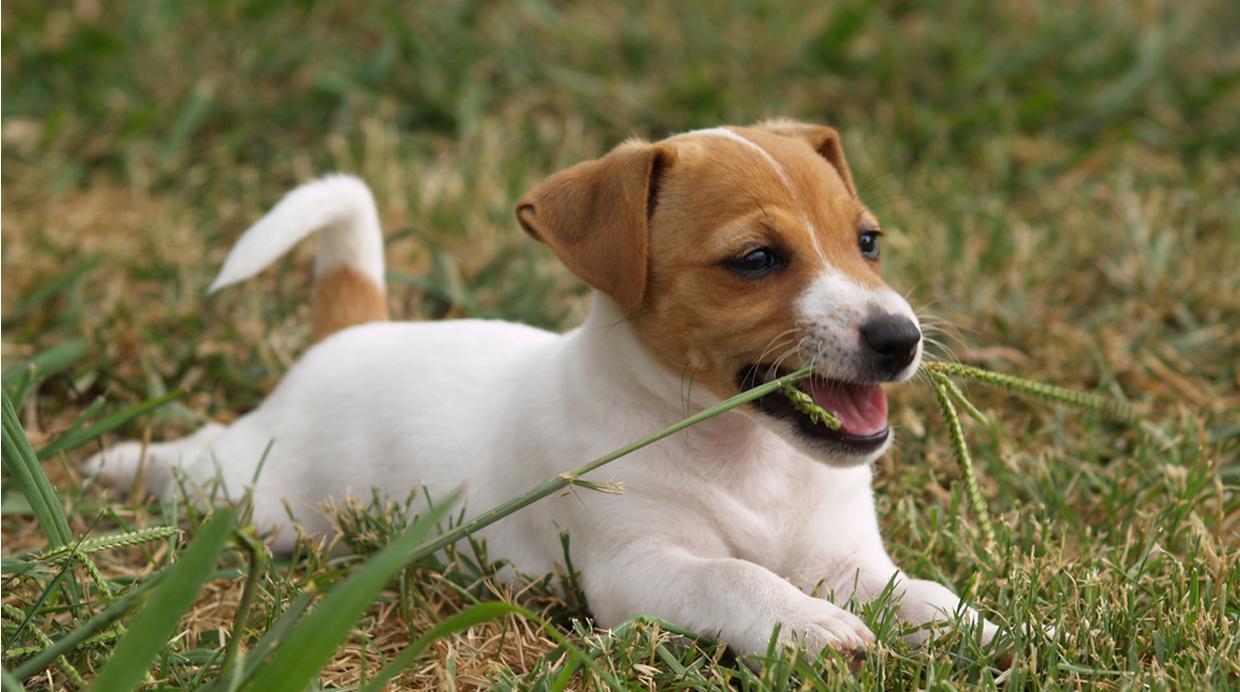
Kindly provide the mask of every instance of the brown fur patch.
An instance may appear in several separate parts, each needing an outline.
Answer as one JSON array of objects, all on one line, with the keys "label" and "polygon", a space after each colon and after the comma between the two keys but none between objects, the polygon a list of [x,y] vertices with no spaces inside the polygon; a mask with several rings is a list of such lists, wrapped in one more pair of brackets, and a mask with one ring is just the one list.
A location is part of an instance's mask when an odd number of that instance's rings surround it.
[{"label": "brown fur patch", "polygon": [[[775,363],[810,332],[796,305],[813,281],[828,271],[840,272],[861,287],[882,287],[878,263],[863,257],[857,244],[861,226],[876,230],[876,222],[857,196],[837,132],[827,127],[778,119],[747,128],[733,127],[691,132],[654,143],[630,140],[598,160],[585,162],[553,176],[530,192],[517,207],[518,217],[527,232],[551,246],[568,267],[593,286],[615,299],[646,343],[674,372],[684,373],[722,398],[737,393],[737,374],[747,365]],[[778,270],[757,278],[744,277],[728,267],[728,261],[760,248],[772,248],[785,262]]]},{"label": "brown fur patch", "polygon": [[390,320],[384,292],[370,277],[350,267],[338,267],[316,277],[313,301],[312,340],[317,342],[338,331],[358,324]]},{"label": "brown fur patch", "polygon": [[518,220],[527,233],[552,247],[568,268],[589,284],[613,297],[625,311],[636,309],[641,303],[645,289],[649,231],[648,216],[658,192],[655,188],[660,170],[674,158],[674,149],[629,141],[600,159],[581,163],[550,177],[521,199],[516,208]]},{"label": "brown fur patch", "polygon": [[[676,160],[665,173],[657,209],[652,217],[646,300],[631,318],[640,334],[673,371],[690,373],[695,383],[724,398],[737,392],[736,374],[748,364],[776,362],[808,333],[795,306],[812,281],[829,269],[843,273],[863,286],[882,286],[878,264],[864,259],[858,249],[858,224],[870,214],[854,193],[843,157],[822,144],[835,133],[807,127],[810,136],[755,128],[728,128],[757,147],[715,133],[691,134],[664,141],[676,147]],[[762,247],[774,248],[787,259],[787,266],[758,279],[743,277],[726,267],[727,260]]]}]

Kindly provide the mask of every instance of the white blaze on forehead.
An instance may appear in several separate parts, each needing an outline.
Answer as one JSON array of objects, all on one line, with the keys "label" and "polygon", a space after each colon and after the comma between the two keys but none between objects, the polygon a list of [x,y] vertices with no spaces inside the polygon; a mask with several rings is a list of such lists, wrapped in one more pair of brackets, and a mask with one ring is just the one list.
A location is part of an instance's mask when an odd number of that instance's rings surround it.
[{"label": "white blaze on forehead", "polygon": [[[796,190],[782,165],[766,150],[755,142],[729,129],[720,127],[689,131],[681,134],[676,137],[698,136],[721,137],[741,144],[760,155],[773,169],[783,185],[798,206],[802,205]],[[826,262],[825,254],[819,244],[816,230],[812,224],[807,213],[803,213],[803,218],[808,235],[815,252],[824,263]]]},{"label": "white blaze on forehead", "polygon": [[816,228],[812,224],[807,213],[803,217],[810,240],[815,252],[822,261],[827,265],[827,259],[818,241]]},{"label": "white blaze on forehead", "polygon": [[719,127],[686,132],[678,136],[707,136],[720,137],[734,141],[747,147],[758,154],[772,167],[787,190],[795,196],[795,191],[785,170],[772,155],[759,145],[751,140],[727,128]]}]

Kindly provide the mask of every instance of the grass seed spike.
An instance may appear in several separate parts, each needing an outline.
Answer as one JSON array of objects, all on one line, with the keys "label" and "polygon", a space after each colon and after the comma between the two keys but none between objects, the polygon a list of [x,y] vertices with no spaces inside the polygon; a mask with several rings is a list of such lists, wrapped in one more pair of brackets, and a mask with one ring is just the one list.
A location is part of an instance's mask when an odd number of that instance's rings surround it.
[{"label": "grass seed spike", "polygon": [[821,424],[833,430],[839,430],[843,424],[836,415],[816,404],[810,395],[797,387],[789,381],[781,386],[781,392],[789,401],[794,409],[810,417],[811,421],[816,424]]},{"label": "grass seed spike", "polygon": [[[987,545],[995,544],[995,535],[985,498],[981,493],[956,404],[980,423],[989,424],[988,420],[968,399],[951,377],[959,377],[1011,392],[1093,411],[1110,418],[1130,423],[1134,420],[1132,410],[1127,404],[1099,395],[1036,382],[1022,378],[957,363],[932,361],[921,364],[934,390],[938,407],[947,425],[954,455],[966,484],[967,493]],[[795,386],[795,382],[809,375],[807,368],[785,379],[779,389],[796,410],[810,417],[813,422],[838,431],[842,422],[835,414],[816,404],[810,395]]]}]

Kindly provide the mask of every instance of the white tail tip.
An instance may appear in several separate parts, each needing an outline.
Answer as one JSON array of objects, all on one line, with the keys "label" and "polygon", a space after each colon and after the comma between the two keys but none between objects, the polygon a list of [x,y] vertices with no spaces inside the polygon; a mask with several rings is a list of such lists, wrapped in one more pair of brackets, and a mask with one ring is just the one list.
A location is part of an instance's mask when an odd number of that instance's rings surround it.
[{"label": "white tail tip", "polygon": [[316,273],[341,265],[353,267],[373,279],[380,288],[384,286],[383,240],[375,203],[368,187],[359,179],[351,175],[333,174],[305,184],[291,191],[265,216],[245,231],[230,252],[219,274],[208,289],[208,294],[250,278],[263,270],[305,237],[320,230],[324,231],[319,247]]}]

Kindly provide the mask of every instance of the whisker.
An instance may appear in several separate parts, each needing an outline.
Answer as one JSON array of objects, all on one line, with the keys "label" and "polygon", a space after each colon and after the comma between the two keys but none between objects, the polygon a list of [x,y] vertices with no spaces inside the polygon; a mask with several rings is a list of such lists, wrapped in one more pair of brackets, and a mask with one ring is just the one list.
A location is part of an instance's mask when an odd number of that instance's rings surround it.
[{"label": "whisker", "polygon": [[[968,342],[958,325],[934,313],[925,312],[918,310],[918,317],[922,324],[923,337],[927,344],[934,345],[951,360],[958,360],[954,351],[948,342],[954,343],[961,348],[968,348]],[[944,339],[936,339],[931,335],[941,335]]]},{"label": "whisker", "polygon": [[801,351],[805,342],[811,337],[807,335],[801,338],[794,347],[785,350],[767,371],[766,376],[769,379],[778,375],[779,370],[785,360]]},{"label": "whisker", "polygon": [[953,362],[960,362],[953,349],[937,339],[923,335],[923,340],[928,347],[933,347],[939,356],[943,359]]},{"label": "whisker", "polygon": [[688,417],[691,413],[692,392],[696,377],[699,371],[699,370],[695,368],[691,372],[689,376],[688,386],[688,390],[685,402],[685,417]]},{"label": "whisker", "polygon": [[691,363],[686,362],[680,377],[680,386],[679,390],[681,395],[684,413],[684,417],[688,417],[690,409],[691,395],[691,379],[690,382],[690,391],[686,393],[686,381],[687,377],[690,373],[692,367]]},{"label": "whisker", "polygon": [[784,330],[771,339],[766,347],[757,359],[756,364],[761,364],[769,353],[779,346],[787,336],[795,335],[799,328],[795,327]]}]

